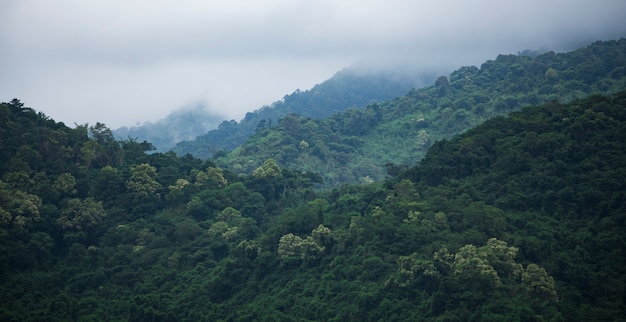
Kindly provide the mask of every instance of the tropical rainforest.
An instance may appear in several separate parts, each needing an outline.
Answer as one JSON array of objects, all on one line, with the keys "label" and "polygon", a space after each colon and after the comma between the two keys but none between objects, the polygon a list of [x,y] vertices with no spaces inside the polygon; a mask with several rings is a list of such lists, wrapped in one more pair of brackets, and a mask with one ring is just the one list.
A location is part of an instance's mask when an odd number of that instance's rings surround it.
[{"label": "tropical rainforest", "polygon": [[[626,87],[626,38],[618,41],[601,42],[567,53],[549,52],[534,56],[522,55],[502,55],[477,67],[471,66],[460,68],[448,76],[439,77],[432,86],[412,90],[405,95],[388,101],[371,104],[362,109],[352,108],[325,118],[315,118],[299,114],[288,114],[273,123],[258,121],[257,134],[236,148],[214,155],[215,163],[239,173],[250,173],[269,158],[275,159],[282,167],[321,174],[324,180],[323,188],[332,188],[348,183],[361,183],[385,179],[388,167],[404,167],[413,165],[424,156],[429,147],[436,141],[462,132],[494,116],[503,115],[529,105],[537,105],[555,100],[563,102],[595,93],[614,93]],[[199,157],[193,150],[184,150]]]},{"label": "tropical rainforest", "polygon": [[190,154],[202,159],[208,158],[222,151],[230,151],[241,145],[258,130],[266,128],[272,128],[284,115],[293,114],[313,118],[325,118],[333,114],[341,112],[349,108],[363,108],[369,104],[386,101],[404,94],[411,89],[431,82],[436,78],[429,72],[409,73],[411,72],[369,70],[366,66],[356,65],[338,72],[329,79],[308,90],[297,90],[290,94],[286,95],[280,100],[252,112],[248,112],[242,120],[238,122],[234,120],[223,121],[214,129],[195,138],[180,142],[170,149],[180,155]]},{"label": "tropical rainforest", "polygon": [[[263,127],[240,148],[274,142],[275,153],[242,172],[243,164],[226,166],[230,153],[203,160],[190,154],[154,153],[152,143],[131,138],[118,141],[105,124],[66,126],[16,100],[0,104],[0,320],[5,321],[516,321],[621,321],[626,314],[626,253],[626,97],[624,56],[624,40],[596,43],[577,51],[581,58],[558,63],[563,54],[543,54],[535,57],[503,56],[478,68],[464,68],[426,89],[412,91],[406,96],[317,120],[295,115],[286,116],[274,127]],[[388,161],[383,178],[326,186],[327,172],[284,161],[286,147],[278,144],[283,137],[294,138],[300,152],[329,146],[328,161],[367,145],[373,165]],[[533,102],[529,96],[510,96],[487,85],[492,78],[479,76],[492,64],[500,87],[514,64],[522,75],[535,65],[546,79]],[[428,128],[438,120],[447,125],[448,137],[430,130],[423,150],[391,151],[395,146],[414,143],[413,133]],[[326,137],[296,137],[296,133],[313,135],[329,123],[337,128]],[[468,85],[485,96],[450,99]],[[388,139],[370,142],[369,134],[387,128]],[[407,130],[404,142],[391,134]],[[534,63],[552,59],[551,67]],[[508,113],[493,112],[491,101],[498,108]],[[372,123],[362,117],[374,113]],[[381,127],[385,119],[398,121]],[[274,135],[275,141],[260,141]],[[524,86],[510,81],[509,87]]]}]

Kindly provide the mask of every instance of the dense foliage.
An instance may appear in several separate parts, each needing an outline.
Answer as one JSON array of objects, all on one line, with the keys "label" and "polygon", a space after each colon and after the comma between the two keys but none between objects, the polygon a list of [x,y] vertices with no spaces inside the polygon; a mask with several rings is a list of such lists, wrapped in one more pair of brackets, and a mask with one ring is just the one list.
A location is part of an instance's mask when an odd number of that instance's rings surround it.
[{"label": "dense foliage", "polygon": [[279,119],[289,114],[296,114],[312,118],[324,118],[352,107],[362,108],[370,103],[385,101],[404,94],[410,89],[430,82],[432,78],[429,74],[425,72],[418,74],[399,72],[368,71],[362,67],[356,66],[342,70],[329,79],[305,91],[297,90],[272,104],[246,114],[244,119],[239,122],[234,120],[224,121],[215,129],[194,139],[179,143],[171,150],[180,155],[191,154],[199,158],[205,159],[221,151],[230,151],[244,143],[247,139],[258,131],[275,127]]},{"label": "dense foliage", "polygon": [[228,154],[217,154],[215,162],[238,173],[249,173],[268,158],[274,158],[281,166],[322,174],[326,189],[347,183],[378,181],[384,179],[388,169],[409,166],[420,160],[435,141],[452,136],[479,124],[489,118],[518,110],[524,106],[542,104],[555,100],[565,102],[594,93],[614,93],[626,88],[626,38],[618,41],[597,42],[572,52],[557,54],[550,52],[531,57],[523,55],[502,55],[477,67],[472,66],[459,69],[447,77],[440,77],[433,86],[412,90],[406,95],[390,101],[370,105],[363,109],[351,109],[324,119],[313,119],[305,116],[291,115],[282,117],[273,128],[264,128],[244,144]]},{"label": "dense foliage", "polygon": [[474,320],[503,321],[588,321],[619,320],[626,316],[624,305],[626,266],[623,247],[626,236],[626,91],[612,96],[594,96],[565,105],[555,102],[495,118],[459,136],[433,144],[420,164],[382,182],[347,186],[324,192],[313,190],[320,177],[282,167],[273,159],[267,159],[250,174],[239,176],[210,162],[171,153],[145,154],[151,144],[115,140],[104,124],[69,128],[25,107],[19,100],[0,104],[0,316],[2,321],[121,320],[205,321],[228,320],[290,321],[403,320],[446,321]]}]

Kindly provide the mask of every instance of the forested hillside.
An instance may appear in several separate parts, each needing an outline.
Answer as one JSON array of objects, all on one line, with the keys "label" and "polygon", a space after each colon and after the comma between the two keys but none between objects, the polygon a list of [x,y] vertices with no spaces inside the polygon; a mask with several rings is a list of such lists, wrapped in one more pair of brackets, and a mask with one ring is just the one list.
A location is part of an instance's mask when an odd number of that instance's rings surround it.
[{"label": "forested hillside", "polygon": [[117,141],[103,124],[72,129],[24,106],[18,99],[0,106],[0,321],[108,320],[113,321],[416,321],[620,321],[626,314],[624,303],[626,267],[623,245],[626,237],[626,91],[610,96],[595,96],[565,104],[556,102],[522,109],[505,117],[497,117],[456,137],[434,143],[420,163],[384,181],[323,191],[313,189],[320,176],[279,166],[275,160],[267,159],[251,173],[239,176],[208,161],[166,153],[145,154],[150,144],[131,140]]},{"label": "forested hillside", "polygon": [[140,125],[126,127],[122,127],[112,131],[115,138],[123,140],[130,138],[139,141],[146,141],[153,144],[156,152],[167,152],[179,142],[186,140],[191,140],[198,136],[203,134],[210,130],[216,129],[224,117],[208,111],[201,104],[193,107],[187,107],[176,110],[166,116],[166,117],[155,122],[145,122]]},{"label": "forested hillside", "polygon": [[305,91],[297,90],[272,104],[246,114],[245,118],[238,122],[234,120],[224,121],[215,129],[194,139],[179,143],[171,150],[180,155],[191,154],[199,158],[205,159],[220,151],[230,151],[241,145],[251,136],[258,131],[276,126],[278,120],[284,116],[292,113],[312,118],[324,118],[352,107],[362,108],[371,103],[385,101],[404,94],[412,88],[430,83],[434,78],[429,73],[413,74],[397,71],[367,71],[363,68],[357,66],[342,70],[329,79]]},{"label": "forested hillside", "polygon": [[528,105],[535,105],[553,101],[565,102],[594,93],[614,93],[626,88],[626,38],[618,41],[597,42],[572,52],[557,54],[550,52],[535,56],[513,55],[500,55],[494,60],[487,61],[478,68],[473,66],[460,68],[447,77],[441,77],[430,87],[412,90],[407,94],[390,101],[372,104],[363,109],[351,109],[324,119],[315,119],[300,115],[288,115],[277,121],[274,128],[260,127],[258,133],[241,146],[228,154],[217,154],[215,162],[238,173],[250,173],[268,158],[274,158],[280,166],[321,174],[326,188],[348,183],[378,181],[384,178],[388,170],[412,165],[423,157],[430,146],[436,141],[462,132],[492,117],[509,113]]}]

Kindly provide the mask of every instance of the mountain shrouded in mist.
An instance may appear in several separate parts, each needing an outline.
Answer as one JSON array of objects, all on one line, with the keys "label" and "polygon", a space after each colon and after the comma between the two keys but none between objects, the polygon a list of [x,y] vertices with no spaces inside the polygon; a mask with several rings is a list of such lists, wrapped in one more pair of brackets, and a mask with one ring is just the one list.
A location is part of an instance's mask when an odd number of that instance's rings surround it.
[{"label": "mountain shrouded in mist", "polygon": [[114,136],[119,139],[130,139],[149,142],[155,147],[155,151],[160,152],[165,152],[169,150],[181,141],[190,140],[210,130],[215,129],[222,120],[223,116],[213,114],[200,104],[194,107],[187,107],[179,109],[171,113],[166,117],[154,123],[148,122],[144,122],[143,124],[129,127],[122,127],[113,131]]},{"label": "mountain shrouded in mist", "polygon": [[285,167],[320,174],[327,188],[347,183],[377,181],[383,179],[390,169],[408,166],[418,161],[434,142],[466,130],[492,117],[509,113],[525,106],[545,103],[553,100],[564,102],[594,93],[614,93],[626,87],[626,39],[608,41],[600,41],[570,52],[557,54],[549,52],[534,56],[520,55],[500,55],[495,59],[484,62],[480,67],[468,66],[456,70],[447,77],[439,77],[431,86],[412,90],[405,95],[389,101],[369,105],[363,109],[351,109],[324,119],[316,119],[294,114],[285,116],[272,126],[258,129],[257,134],[231,152],[218,155],[214,162],[240,173],[250,173],[270,157]]},{"label": "mountain shrouded in mist", "polygon": [[275,126],[280,118],[288,114],[294,113],[313,118],[323,118],[351,107],[362,107],[375,102],[381,102],[404,94],[411,89],[431,82],[435,77],[428,73],[412,73],[396,71],[368,71],[361,67],[351,67],[338,72],[332,77],[308,90],[303,91],[298,90],[286,96],[281,100],[252,112],[247,113],[244,119],[239,122],[233,120],[222,122],[218,128],[189,141],[179,143],[171,150],[180,155],[191,154],[200,158],[207,158],[217,152],[236,148],[257,131]]}]

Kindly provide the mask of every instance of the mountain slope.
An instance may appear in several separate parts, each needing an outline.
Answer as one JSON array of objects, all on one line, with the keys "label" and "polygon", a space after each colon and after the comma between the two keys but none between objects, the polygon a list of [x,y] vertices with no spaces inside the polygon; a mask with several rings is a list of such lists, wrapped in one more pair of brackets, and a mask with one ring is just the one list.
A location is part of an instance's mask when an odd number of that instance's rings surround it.
[{"label": "mountain slope", "polygon": [[218,156],[215,161],[222,166],[228,166],[240,173],[252,171],[268,158],[273,158],[282,166],[321,174],[326,188],[346,183],[384,179],[387,170],[412,164],[420,160],[431,144],[437,140],[459,133],[493,116],[504,115],[528,105],[536,105],[555,100],[564,102],[593,93],[612,93],[626,88],[626,38],[618,41],[596,42],[586,47],[567,53],[556,54],[551,52],[532,57],[509,55],[500,55],[494,60],[487,61],[478,68],[473,66],[460,68],[448,77],[441,77],[431,86],[410,91],[407,95],[385,102],[370,105],[364,109],[352,109],[325,119],[316,120],[294,115],[283,117],[276,128],[262,130],[241,146],[230,153]]},{"label": "mountain slope", "polygon": [[113,135],[119,139],[132,139],[140,142],[145,141],[149,142],[154,145],[156,152],[167,152],[179,142],[186,140],[191,140],[198,136],[216,128],[224,118],[208,111],[201,105],[193,107],[182,108],[172,112],[164,118],[153,123],[147,122],[140,125],[128,127],[122,127],[113,131]]},{"label": "mountain slope", "polygon": [[555,102],[496,117],[456,137],[433,144],[419,164],[382,183],[351,185],[323,192],[311,189],[316,177],[281,167],[269,160],[249,175],[238,176],[209,162],[167,153],[144,154],[141,143],[113,141],[110,131],[102,126],[69,128],[23,106],[19,101],[0,104],[0,139],[0,174],[0,316],[3,321],[57,320],[202,321],[228,320],[303,321],[443,321],[519,321],[523,320],[614,321],[625,317],[626,264],[624,259],[626,183],[626,91],[610,96],[595,96],[565,104]]},{"label": "mountain slope", "polygon": [[269,106],[265,106],[253,112],[247,113],[244,119],[239,122],[233,121],[223,121],[216,130],[213,130],[190,141],[181,142],[171,149],[179,155],[191,154],[200,158],[207,158],[220,151],[229,151],[239,146],[249,137],[259,130],[275,126],[278,120],[287,114],[294,113],[313,118],[323,118],[351,107],[363,107],[371,103],[387,100],[406,93],[410,89],[430,82],[432,78],[426,73],[418,75],[395,71],[384,72],[372,71],[362,71],[357,67],[343,69],[329,79],[305,91],[297,90]]},{"label": "mountain slope", "polygon": [[445,202],[453,204],[468,199],[479,201],[481,206],[492,205],[504,211],[504,217],[487,209],[475,209],[471,203],[462,211],[454,215],[458,223],[457,230],[477,230],[487,235],[500,234],[507,230],[508,240],[518,246],[524,260],[541,263],[555,278],[565,320],[620,320],[624,314],[622,305],[615,313],[609,313],[617,303],[623,303],[626,286],[625,254],[621,245],[626,235],[625,225],[626,199],[626,91],[610,97],[596,95],[564,105],[555,102],[539,107],[526,108],[505,118],[497,117],[450,140],[438,142],[429,150],[419,166],[400,177],[414,181],[424,199],[448,197]]}]

